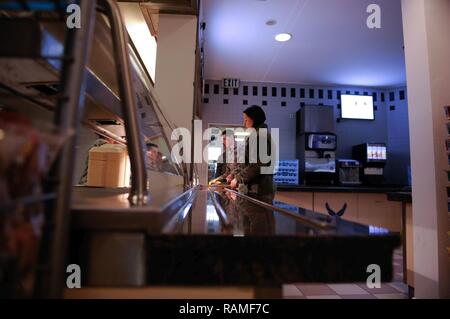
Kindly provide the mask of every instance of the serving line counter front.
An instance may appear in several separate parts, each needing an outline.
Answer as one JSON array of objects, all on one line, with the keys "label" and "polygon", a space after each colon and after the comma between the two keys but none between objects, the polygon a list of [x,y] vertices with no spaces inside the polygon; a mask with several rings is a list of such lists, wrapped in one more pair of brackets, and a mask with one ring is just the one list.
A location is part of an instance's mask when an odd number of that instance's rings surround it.
[{"label": "serving line counter front", "polygon": [[387,230],[359,224],[276,201],[268,203],[228,189],[198,186],[184,192],[176,187],[153,195],[149,205],[141,207],[127,206],[127,189],[110,191],[104,189],[82,188],[75,190],[72,215],[71,243],[69,263],[79,264],[82,270],[82,289],[65,289],[65,298],[148,298],[178,297],[223,298],[281,297],[282,284],[300,282],[365,282],[370,274],[367,267],[374,264],[380,266],[382,281],[392,281],[392,253],[400,244],[400,236]]},{"label": "serving line counter front", "polygon": [[411,192],[411,187],[388,185],[364,186],[329,186],[317,185],[313,186],[297,185],[277,185],[276,200],[322,213],[327,213],[327,204],[332,210],[337,211],[341,209],[345,205],[346,209],[342,218],[354,222],[388,229],[393,232],[402,232],[402,206],[400,202],[390,201],[387,194],[394,192]]}]

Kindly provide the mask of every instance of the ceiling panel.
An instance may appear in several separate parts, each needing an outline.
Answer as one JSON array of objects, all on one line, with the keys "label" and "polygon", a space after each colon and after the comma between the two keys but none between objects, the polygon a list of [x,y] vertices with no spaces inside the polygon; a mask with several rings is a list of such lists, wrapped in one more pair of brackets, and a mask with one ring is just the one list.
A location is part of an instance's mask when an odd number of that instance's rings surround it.
[{"label": "ceiling panel", "polygon": [[[365,23],[370,14],[365,11],[372,0],[202,0],[203,18],[206,23],[205,38],[205,74],[207,79],[237,78],[248,81],[315,84],[320,85],[344,85],[376,87],[404,86],[406,82],[400,0],[376,0],[381,8],[381,29],[369,29]],[[274,36],[281,32],[289,32],[294,36],[289,42],[281,43],[275,41]],[[267,21],[272,19],[278,22],[272,26],[265,25]]]}]

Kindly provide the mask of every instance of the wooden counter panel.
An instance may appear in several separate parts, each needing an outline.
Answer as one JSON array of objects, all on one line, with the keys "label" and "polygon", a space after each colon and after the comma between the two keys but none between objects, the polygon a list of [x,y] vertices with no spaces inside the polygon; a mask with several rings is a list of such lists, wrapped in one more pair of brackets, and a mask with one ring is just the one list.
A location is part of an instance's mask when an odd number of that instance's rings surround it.
[{"label": "wooden counter panel", "polygon": [[325,205],[328,201],[329,206],[335,211],[339,211],[347,202],[347,209],[343,217],[344,219],[363,224],[386,228],[394,232],[401,232],[401,213],[402,211],[401,202],[394,201],[390,201],[385,193],[356,193],[334,192],[277,191],[275,199],[277,200],[317,212],[327,214]]},{"label": "wooden counter panel", "polygon": [[401,202],[388,201],[386,194],[357,194],[358,200],[358,212],[359,222],[363,224],[386,228],[393,232],[401,232]]},{"label": "wooden counter panel", "polygon": [[280,192],[280,191],[276,193],[275,200],[300,207],[309,210],[314,210],[313,207],[313,193],[311,192]]},{"label": "wooden counter panel", "polygon": [[358,205],[357,194],[347,193],[314,193],[314,211],[317,212],[327,214],[326,203],[328,203],[331,209],[336,212],[340,210],[347,203],[347,208],[342,218],[351,221],[355,222],[359,222],[358,213]]}]

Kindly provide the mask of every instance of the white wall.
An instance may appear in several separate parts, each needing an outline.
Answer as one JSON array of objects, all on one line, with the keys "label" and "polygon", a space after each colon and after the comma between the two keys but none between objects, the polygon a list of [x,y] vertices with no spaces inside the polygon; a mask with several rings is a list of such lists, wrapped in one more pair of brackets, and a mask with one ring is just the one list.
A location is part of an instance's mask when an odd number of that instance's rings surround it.
[{"label": "white wall", "polygon": [[450,105],[450,70],[448,66],[450,54],[450,38],[448,34],[450,27],[450,0],[402,0],[402,8],[407,78],[410,131],[411,159],[412,169],[414,253],[415,295],[419,298],[449,298],[449,258],[446,251],[448,224],[448,215],[446,186],[447,182],[446,170],[449,166],[445,149],[445,119],[443,105]]},{"label": "white wall", "polygon": [[167,113],[169,118],[178,127],[184,127],[190,129],[192,125],[193,111],[194,86],[195,64],[195,54],[197,30],[197,17],[188,15],[177,15],[161,14],[159,20],[157,50],[156,77],[155,87],[157,95],[161,101],[162,107]]}]

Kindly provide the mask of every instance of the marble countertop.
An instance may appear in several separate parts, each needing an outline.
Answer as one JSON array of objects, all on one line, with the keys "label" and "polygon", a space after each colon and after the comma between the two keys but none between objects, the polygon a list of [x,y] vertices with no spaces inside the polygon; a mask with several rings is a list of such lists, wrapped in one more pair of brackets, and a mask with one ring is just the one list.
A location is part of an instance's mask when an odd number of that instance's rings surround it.
[{"label": "marble countertop", "polygon": [[[151,235],[147,244],[147,250],[155,256],[149,259],[147,277],[149,284],[174,284],[191,285],[195,284],[240,285],[270,285],[293,282],[361,282],[367,279],[367,267],[372,264],[380,265],[382,281],[390,281],[392,277],[392,251],[400,245],[400,236],[385,229],[359,224],[292,206],[275,202],[285,213],[272,209],[262,207],[237,196],[199,191],[191,213],[180,219],[173,232],[162,236]],[[302,222],[302,218],[311,219],[329,227],[318,227]],[[227,216],[225,222],[215,207],[214,201],[218,202]]]},{"label": "marble countertop", "polygon": [[371,186],[367,185],[354,186],[340,185],[298,185],[284,184],[280,184],[276,186],[278,191],[288,191],[311,192],[332,192],[355,193],[381,193],[402,192],[406,192],[411,191],[410,186],[392,185],[375,185]]},{"label": "marble countertop", "polygon": [[[176,188],[152,195],[155,200],[151,206],[137,208],[127,208],[125,202],[115,207],[115,202],[127,194],[126,190],[119,191],[78,189],[74,197],[76,204],[72,213],[73,250],[74,262],[80,264],[97,279],[96,271],[100,271],[105,279],[104,285],[108,284],[107,278],[140,277],[139,281],[148,285],[231,285],[274,286],[294,282],[363,282],[368,278],[367,267],[374,264],[380,266],[382,282],[392,280],[392,253],[401,243],[400,235],[381,228],[354,223],[335,216],[328,216],[276,201],[253,202],[257,200],[224,190],[215,192],[205,187],[183,192]],[[104,274],[105,268],[91,268],[101,264],[108,264],[108,275]],[[130,260],[130,250],[138,257],[136,262]],[[78,240],[84,240],[85,244],[77,245]],[[142,275],[133,269],[143,269]],[[117,249],[110,246],[117,245]]]}]

